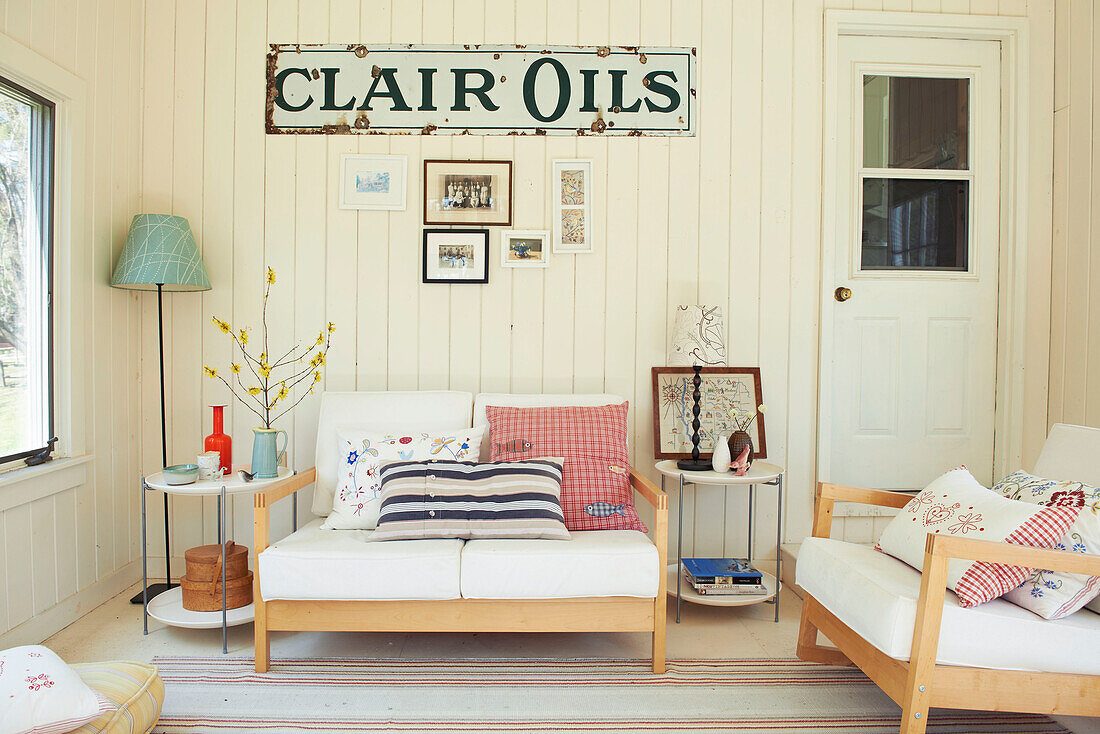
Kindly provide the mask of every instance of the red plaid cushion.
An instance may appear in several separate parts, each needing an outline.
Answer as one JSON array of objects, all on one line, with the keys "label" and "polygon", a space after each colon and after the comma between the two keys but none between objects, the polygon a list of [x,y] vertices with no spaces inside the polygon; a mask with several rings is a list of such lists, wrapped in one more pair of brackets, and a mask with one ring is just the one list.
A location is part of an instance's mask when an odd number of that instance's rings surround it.
[{"label": "red plaid cushion", "polygon": [[509,461],[541,456],[564,457],[564,469],[561,494],[566,526],[570,530],[599,530],[626,529],[647,532],[635,509],[629,479],[629,460],[627,452],[627,422],[628,402],[620,405],[522,408],[493,406],[485,407],[490,429],[491,461]]}]

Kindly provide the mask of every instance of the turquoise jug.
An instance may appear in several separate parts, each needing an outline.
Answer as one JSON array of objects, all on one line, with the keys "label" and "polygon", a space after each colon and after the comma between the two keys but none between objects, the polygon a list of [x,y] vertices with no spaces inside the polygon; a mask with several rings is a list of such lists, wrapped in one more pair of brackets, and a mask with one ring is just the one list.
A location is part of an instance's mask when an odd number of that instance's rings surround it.
[{"label": "turquoise jug", "polygon": [[[265,428],[253,428],[254,436],[253,451],[251,469],[257,479],[271,479],[277,477],[278,465],[285,454],[288,441],[288,436],[285,430],[281,430]],[[282,449],[277,449],[277,438],[280,433],[284,439]]]}]

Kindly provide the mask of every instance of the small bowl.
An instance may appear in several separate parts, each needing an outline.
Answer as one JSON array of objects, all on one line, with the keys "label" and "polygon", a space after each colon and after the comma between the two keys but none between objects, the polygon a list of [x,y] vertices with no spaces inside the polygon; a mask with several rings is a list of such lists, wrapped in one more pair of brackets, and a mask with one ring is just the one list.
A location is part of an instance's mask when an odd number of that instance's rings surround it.
[{"label": "small bowl", "polygon": [[167,467],[162,470],[166,485],[184,485],[194,483],[198,477],[199,467],[195,464],[181,464]]}]

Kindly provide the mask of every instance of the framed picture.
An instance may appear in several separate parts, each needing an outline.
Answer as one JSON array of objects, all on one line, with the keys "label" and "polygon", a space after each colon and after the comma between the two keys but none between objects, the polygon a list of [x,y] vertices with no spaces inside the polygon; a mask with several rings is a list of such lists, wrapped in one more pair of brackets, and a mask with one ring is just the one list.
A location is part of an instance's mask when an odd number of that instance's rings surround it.
[{"label": "framed picture", "polygon": [[553,228],[553,252],[558,253],[589,253],[593,251],[592,232],[592,183],[593,161],[589,159],[558,159],[553,161],[551,189],[554,199],[552,208]]},{"label": "framed picture", "polygon": [[[711,458],[716,435],[728,435],[737,429],[730,417],[730,411],[735,409],[740,413],[754,413],[763,402],[759,368],[719,367],[704,367],[701,373],[700,451],[702,458]],[[693,367],[652,367],[655,457],[659,459],[691,459],[693,410]],[[756,458],[767,458],[764,416],[758,413],[748,431],[752,439]]]},{"label": "framed picture", "polygon": [[510,226],[512,222],[512,161],[490,161],[424,160],[424,225],[491,225]]},{"label": "framed picture", "polygon": [[489,230],[425,229],[423,233],[423,283],[488,283]]},{"label": "framed picture", "polygon": [[372,155],[341,155],[340,208],[345,209],[402,210],[406,209],[406,187],[407,157],[402,155]]},{"label": "framed picture", "polygon": [[543,268],[548,267],[549,255],[549,244],[550,232],[543,230],[507,230],[501,232],[501,267],[518,268]]}]

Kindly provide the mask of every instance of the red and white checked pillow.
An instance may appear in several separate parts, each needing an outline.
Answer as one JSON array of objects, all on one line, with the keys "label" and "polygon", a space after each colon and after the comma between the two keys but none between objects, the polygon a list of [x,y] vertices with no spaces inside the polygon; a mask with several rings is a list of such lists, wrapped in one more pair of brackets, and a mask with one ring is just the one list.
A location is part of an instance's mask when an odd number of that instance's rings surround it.
[{"label": "red and white checked pillow", "polygon": [[[964,466],[941,475],[911,500],[888,525],[875,547],[919,570],[923,566],[927,534],[946,534],[1050,549],[1060,541],[1079,514],[1079,508],[1062,506],[1043,507],[1006,499],[981,485]],[[999,597],[1021,585],[1031,573],[1031,569],[1012,565],[954,559],[949,562],[947,586],[958,595],[962,607],[972,607]]]},{"label": "red and white checked pillow", "polygon": [[523,460],[541,456],[564,457],[561,501],[568,530],[601,530],[626,529],[648,532],[635,511],[629,477],[629,460],[627,450],[627,424],[628,402],[620,405],[535,407],[530,408],[486,406],[490,435],[490,461]]}]

